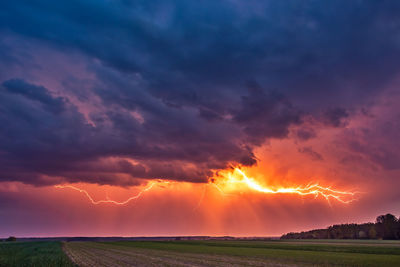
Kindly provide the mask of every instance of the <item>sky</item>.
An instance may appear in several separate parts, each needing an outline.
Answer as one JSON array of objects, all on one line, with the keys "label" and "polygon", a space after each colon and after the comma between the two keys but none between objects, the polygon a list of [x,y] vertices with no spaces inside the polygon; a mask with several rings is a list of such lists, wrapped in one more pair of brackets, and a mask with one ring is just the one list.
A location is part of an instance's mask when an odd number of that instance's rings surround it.
[{"label": "sky", "polygon": [[313,229],[341,223],[374,221],[377,215],[390,213],[400,216],[400,74],[400,1],[307,1],[204,0],[200,1],[170,0],[74,0],[68,1],[20,0],[0,2],[0,236],[134,236],[189,235],[277,236],[287,232]]}]

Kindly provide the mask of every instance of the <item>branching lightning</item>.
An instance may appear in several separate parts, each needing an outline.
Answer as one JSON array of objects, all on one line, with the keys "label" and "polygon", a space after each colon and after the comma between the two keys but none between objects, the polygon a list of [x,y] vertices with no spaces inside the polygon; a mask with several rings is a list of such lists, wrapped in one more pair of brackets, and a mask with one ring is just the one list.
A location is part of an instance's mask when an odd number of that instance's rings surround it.
[{"label": "branching lightning", "polygon": [[248,189],[258,192],[268,194],[296,194],[302,196],[314,196],[315,198],[322,197],[327,200],[330,205],[330,199],[334,199],[342,203],[347,204],[355,200],[356,200],[355,195],[361,192],[342,191],[336,190],[329,187],[325,187],[321,186],[317,183],[308,185],[304,187],[299,186],[297,187],[276,187],[276,188],[264,186],[257,181],[253,178],[248,177],[240,168],[234,168],[234,170],[230,172],[224,174],[220,177],[216,179],[212,179],[211,183],[213,183],[218,190],[224,194],[226,190],[221,189],[225,187],[228,191],[231,190],[243,189],[243,185]]},{"label": "branching lightning", "polygon": [[105,200],[99,200],[95,201],[91,195],[85,190],[72,185],[56,185],[55,188],[63,189],[67,188],[72,189],[81,193],[85,194],[86,196],[92,204],[96,205],[104,203],[109,203],[117,205],[124,205],[128,203],[133,200],[139,199],[144,193],[150,190],[158,183],[169,183],[167,182],[152,182],[150,184],[137,194],[130,197],[124,201],[117,201],[110,199],[107,195]]},{"label": "branching lightning", "polygon": [[[214,186],[223,196],[232,195],[232,193],[239,191],[248,190],[266,194],[293,194],[303,196],[314,196],[314,198],[322,197],[324,199],[330,204],[330,200],[333,199],[344,204],[348,204],[356,200],[355,195],[361,192],[341,191],[327,187],[323,187],[317,183],[304,186],[288,187],[277,187],[265,186],[255,179],[247,176],[244,171],[237,167],[230,171],[224,171],[218,175],[210,179],[209,183],[205,185],[203,192],[197,205],[194,209],[195,212],[201,205],[205,196],[206,190],[208,186]],[[167,183],[168,184],[172,183],[168,181],[157,180],[149,183],[147,186],[136,194],[123,201],[117,201],[109,198],[108,194],[106,194],[106,199],[96,200],[85,190],[73,185],[56,185],[55,188],[62,189],[71,189],[79,192],[85,195],[91,203],[95,205],[107,203],[117,205],[125,205],[134,200],[141,198],[145,192],[149,191],[154,188],[155,185],[159,185],[163,189]]]}]

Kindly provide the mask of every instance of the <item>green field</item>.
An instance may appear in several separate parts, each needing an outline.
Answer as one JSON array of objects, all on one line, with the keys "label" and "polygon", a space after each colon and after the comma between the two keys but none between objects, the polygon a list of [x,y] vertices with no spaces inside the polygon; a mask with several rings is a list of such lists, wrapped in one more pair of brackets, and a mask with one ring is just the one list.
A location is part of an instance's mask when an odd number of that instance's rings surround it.
[{"label": "green field", "polygon": [[75,266],[65,254],[62,249],[62,245],[61,242],[46,242],[6,242],[0,243],[0,266]]},{"label": "green field", "polygon": [[131,241],[109,242],[32,242],[0,243],[0,266],[73,266],[62,250],[76,263],[81,266],[233,266],[367,266],[400,266],[400,241],[358,240],[292,240],[260,241],[235,241]]}]

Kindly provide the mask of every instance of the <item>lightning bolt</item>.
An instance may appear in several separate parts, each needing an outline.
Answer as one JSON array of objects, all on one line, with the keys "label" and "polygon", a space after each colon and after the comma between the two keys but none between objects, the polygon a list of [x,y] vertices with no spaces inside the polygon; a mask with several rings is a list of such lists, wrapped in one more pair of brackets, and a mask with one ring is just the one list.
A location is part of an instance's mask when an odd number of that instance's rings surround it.
[{"label": "lightning bolt", "polygon": [[139,199],[144,193],[150,190],[158,183],[170,183],[168,182],[163,182],[157,181],[159,182],[153,182],[151,183],[141,191],[137,194],[130,197],[124,201],[119,202],[111,199],[107,195],[105,200],[101,200],[95,201],[91,195],[85,190],[72,185],[55,185],[55,188],[62,189],[66,189],[66,188],[74,190],[84,194],[89,200],[92,204],[96,205],[104,203],[109,203],[117,205],[124,205],[128,203],[133,200]]},{"label": "lightning bolt", "polygon": [[[356,200],[355,195],[362,192],[341,191],[327,187],[320,186],[318,183],[312,184],[302,187],[266,187],[253,178],[247,176],[244,171],[237,167],[232,171],[220,173],[216,176],[210,179],[208,184],[205,185],[204,190],[197,205],[193,211],[196,211],[201,205],[204,199],[206,192],[208,186],[213,186],[224,196],[233,195],[225,192],[228,191],[243,190],[243,186],[254,191],[266,194],[296,194],[302,196],[314,196],[315,198],[322,197],[330,204],[330,200],[333,199],[344,204],[348,204]],[[136,194],[123,201],[117,201],[109,198],[108,194],[106,194],[106,199],[96,200],[85,190],[72,185],[55,185],[55,188],[60,189],[71,189],[79,192],[85,195],[91,203],[95,205],[107,203],[117,205],[125,205],[132,201],[140,198],[146,192],[151,190],[156,185],[160,185],[162,188],[166,184],[172,183],[168,181],[157,180],[150,183],[142,190]]]},{"label": "lightning bolt", "polygon": [[232,188],[233,185],[243,185],[250,189],[261,193],[268,194],[295,194],[303,196],[307,196],[311,195],[316,198],[320,196],[327,200],[330,205],[330,199],[334,199],[344,204],[348,204],[356,200],[355,195],[362,192],[341,191],[333,189],[330,187],[325,187],[321,186],[317,183],[308,185],[304,187],[284,187],[276,188],[266,187],[262,185],[257,181],[253,178],[248,177],[242,170],[235,167],[233,171],[222,175],[222,179],[215,178],[211,181],[221,193],[226,194],[220,187]]}]

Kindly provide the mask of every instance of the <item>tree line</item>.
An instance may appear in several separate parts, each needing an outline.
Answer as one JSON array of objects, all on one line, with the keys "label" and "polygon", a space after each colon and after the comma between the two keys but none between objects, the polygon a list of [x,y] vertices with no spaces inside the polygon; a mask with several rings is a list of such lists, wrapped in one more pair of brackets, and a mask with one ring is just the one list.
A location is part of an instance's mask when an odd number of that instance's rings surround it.
[{"label": "tree line", "polygon": [[293,232],[285,234],[280,239],[390,239],[400,239],[400,216],[398,220],[393,214],[389,214],[377,216],[375,223],[354,224],[346,224],[334,225],[329,227],[325,229],[317,229],[309,231],[297,232]]}]

